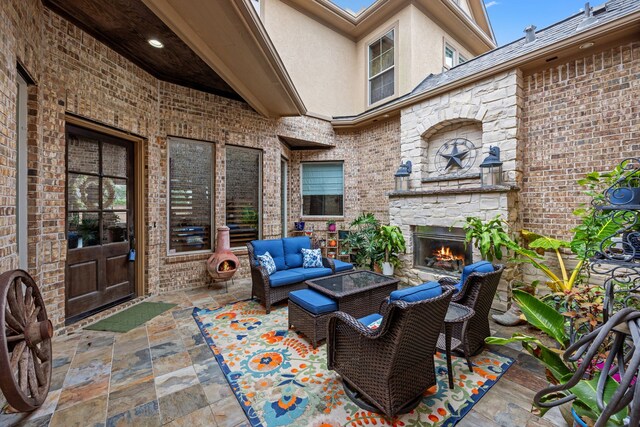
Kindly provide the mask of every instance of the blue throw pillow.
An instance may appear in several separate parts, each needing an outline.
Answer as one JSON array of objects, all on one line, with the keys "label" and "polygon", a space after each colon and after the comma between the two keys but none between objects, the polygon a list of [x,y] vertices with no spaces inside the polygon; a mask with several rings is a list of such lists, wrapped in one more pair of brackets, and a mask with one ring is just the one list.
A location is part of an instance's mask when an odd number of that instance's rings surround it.
[{"label": "blue throw pillow", "polygon": [[264,253],[266,254],[256,256],[261,266],[262,266],[266,269],[268,274],[271,275],[276,272],[276,266],[274,261],[272,257],[268,251]]},{"label": "blue throw pillow", "polygon": [[302,248],[303,262],[303,268],[319,268],[323,267],[321,249],[308,249]]}]

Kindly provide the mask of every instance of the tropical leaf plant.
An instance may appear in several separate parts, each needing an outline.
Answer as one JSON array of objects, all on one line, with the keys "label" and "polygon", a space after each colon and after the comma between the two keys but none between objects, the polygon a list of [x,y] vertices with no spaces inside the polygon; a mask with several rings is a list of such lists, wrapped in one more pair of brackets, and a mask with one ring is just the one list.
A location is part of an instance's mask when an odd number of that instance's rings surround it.
[{"label": "tropical leaf plant", "polygon": [[398,259],[398,254],[406,251],[406,244],[402,232],[398,226],[388,225],[382,225],[378,230],[376,241],[378,248],[384,251],[384,261],[389,263],[391,258]]},{"label": "tropical leaf plant", "polygon": [[[524,292],[515,290],[514,297],[520,305],[527,321],[533,326],[537,327],[556,341],[558,348],[552,348],[542,343],[540,339],[520,333],[514,333],[511,338],[495,337],[489,337],[485,340],[488,344],[503,345],[514,343],[520,343],[523,349],[541,362],[546,368],[548,378],[552,384],[558,385],[567,383],[574,373],[577,365],[571,362],[566,362],[562,357],[563,349],[568,345],[568,336],[564,328],[563,316],[535,297]],[[584,419],[596,420],[601,413],[596,400],[596,388],[600,373],[595,373],[592,378],[584,378],[568,391],[557,392],[562,396],[575,395],[572,408]],[[626,409],[611,417],[607,425],[616,426],[623,426],[623,419],[627,416],[628,410]],[[605,405],[611,398],[617,387],[613,379],[609,378],[606,382],[605,389]],[[547,410],[544,408],[539,408],[542,413]]]},{"label": "tropical leaf plant", "polygon": [[477,217],[467,217],[463,226],[465,233],[465,245],[471,243],[480,251],[482,259],[488,261],[501,260],[505,252],[518,246],[511,238],[506,231],[508,225],[500,215],[498,215],[490,220],[485,222]]}]

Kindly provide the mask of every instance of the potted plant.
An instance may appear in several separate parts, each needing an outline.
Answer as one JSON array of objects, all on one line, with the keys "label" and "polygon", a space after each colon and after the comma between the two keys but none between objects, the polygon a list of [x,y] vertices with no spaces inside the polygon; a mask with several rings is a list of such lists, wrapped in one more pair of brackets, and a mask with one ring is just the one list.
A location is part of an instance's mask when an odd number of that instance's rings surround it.
[{"label": "potted plant", "polygon": [[[580,367],[580,361],[574,362],[563,359],[562,355],[570,343],[570,336],[567,332],[566,321],[569,317],[560,313],[539,299],[525,292],[516,290],[513,294],[514,299],[518,302],[529,324],[540,330],[555,341],[556,347],[546,345],[540,338],[530,336],[520,333],[513,334],[511,338],[489,337],[485,340],[488,344],[505,345],[516,343],[520,343],[524,349],[543,364],[546,369],[547,377],[552,384],[557,385],[567,384]],[[599,365],[589,366],[586,375],[577,382],[567,390],[555,393],[554,398],[568,401],[572,400],[570,413],[565,415],[573,418],[576,426],[591,425],[603,413],[597,403],[595,390],[600,378]],[[593,291],[589,286],[578,291],[582,294],[582,299],[574,306],[583,311],[580,318],[586,318],[587,323],[592,321],[585,314],[594,307],[598,307],[598,293]],[[622,426],[628,413],[628,407],[610,417],[607,426]],[[603,380],[606,389],[605,396],[611,397],[617,386],[616,378],[608,377]],[[587,293],[593,293],[592,301],[584,301]],[[548,409],[540,407],[541,412]]]},{"label": "potted plant", "polygon": [[348,236],[343,243],[349,246],[353,252],[353,262],[359,267],[374,270],[375,263],[381,257],[376,238],[379,226],[379,222],[372,213],[363,213],[351,222]]},{"label": "potted plant", "polygon": [[376,239],[379,247],[384,253],[384,260],[382,263],[383,274],[391,276],[394,274],[394,268],[399,262],[398,253],[406,251],[406,244],[402,232],[398,226],[386,225],[382,225],[379,229]]},{"label": "potted plant", "polygon": [[330,232],[335,232],[336,230],[336,222],[332,220],[330,220],[326,222],[327,226],[327,230]]}]

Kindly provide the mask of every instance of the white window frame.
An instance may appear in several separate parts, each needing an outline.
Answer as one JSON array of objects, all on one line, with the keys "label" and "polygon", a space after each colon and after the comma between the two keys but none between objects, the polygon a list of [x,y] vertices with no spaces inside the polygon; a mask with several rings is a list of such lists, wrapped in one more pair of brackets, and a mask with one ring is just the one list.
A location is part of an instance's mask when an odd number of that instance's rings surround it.
[{"label": "white window frame", "polygon": [[[305,219],[313,220],[314,219],[344,219],[345,215],[345,192],[346,188],[345,175],[345,165],[344,161],[340,160],[333,161],[309,161],[300,163],[300,218],[304,220]],[[308,215],[304,214],[304,202],[303,187],[302,183],[304,166],[306,164],[319,164],[317,163],[332,164],[341,164],[342,166],[343,183],[342,194],[343,199],[342,208],[342,215]]]},{"label": "white window frame", "polygon": [[[398,64],[398,25],[396,24],[388,28],[377,37],[366,44],[366,51],[365,55],[366,59],[366,82],[367,106],[373,106],[382,103],[394,97],[397,93],[398,81],[397,62]],[[394,62],[392,66],[381,71],[377,74],[373,76],[369,76],[370,66],[371,66],[370,49],[371,45],[378,42],[391,31],[393,34]],[[393,86],[394,89],[392,94],[386,97],[374,102],[371,101],[371,81],[393,68],[394,77]]]},{"label": "white window frame", "polygon": [[17,251],[19,264],[19,269],[28,270],[28,202],[28,186],[27,182],[28,176],[28,163],[27,130],[28,84],[25,78],[19,73],[17,73],[16,122],[17,149],[16,200]]},{"label": "white window frame", "polygon": [[[460,49],[456,48],[453,44],[445,40],[444,39],[443,54],[443,66],[444,70],[448,70],[464,63],[469,60],[465,54],[460,54]],[[453,62],[452,66],[448,66],[446,61],[447,57],[446,53],[447,49],[453,50],[453,56],[452,60]],[[462,56],[462,62],[460,59]]]},{"label": "white window frame", "polygon": [[[217,147],[215,143],[208,141],[190,139],[170,136],[167,142],[167,161],[166,172],[167,176],[166,197],[166,206],[167,210],[166,221],[166,240],[167,256],[187,256],[213,252],[215,249],[215,240],[216,236],[215,231],[215,197],[216,191],[215,184],[216,166],[215,159]],[[212,154],[211,189],[212,193],[210,202],[211,234],[210,238],[211,242],[211,248],[194,251],[188,251],[180,252],[170,248],[171,230],[170,231],[171,217],[170,206],[171,202],[170,198],[171,184],[170,174],[171,162],[171,144],[175,142],[208,144],[212,144]]]}]

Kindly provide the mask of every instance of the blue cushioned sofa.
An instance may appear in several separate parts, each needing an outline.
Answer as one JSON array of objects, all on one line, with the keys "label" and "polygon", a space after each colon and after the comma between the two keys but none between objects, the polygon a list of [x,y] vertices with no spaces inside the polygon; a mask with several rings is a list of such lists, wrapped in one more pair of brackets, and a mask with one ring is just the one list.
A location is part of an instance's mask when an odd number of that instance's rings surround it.
[{"label": "blue cushioned sofa", "polygon": [[[311,249],[311,240],[306,236],[279,239],[263,240],[255,240],[247,243],[251,267],[252,283],[252,296],[259,298],[265,307],[268,314],[272,304],[288,299],[288,293],[294,290],[306,288],[304,281],[347,271],[353,269],[353,265],[339,260],[322,258],[323,267],[313,268],[303,268],[302,248]],[[265,253],[270,252],[276,266],[276,272],[269,275],[264,267],[260,265],[256,257]]]}]

